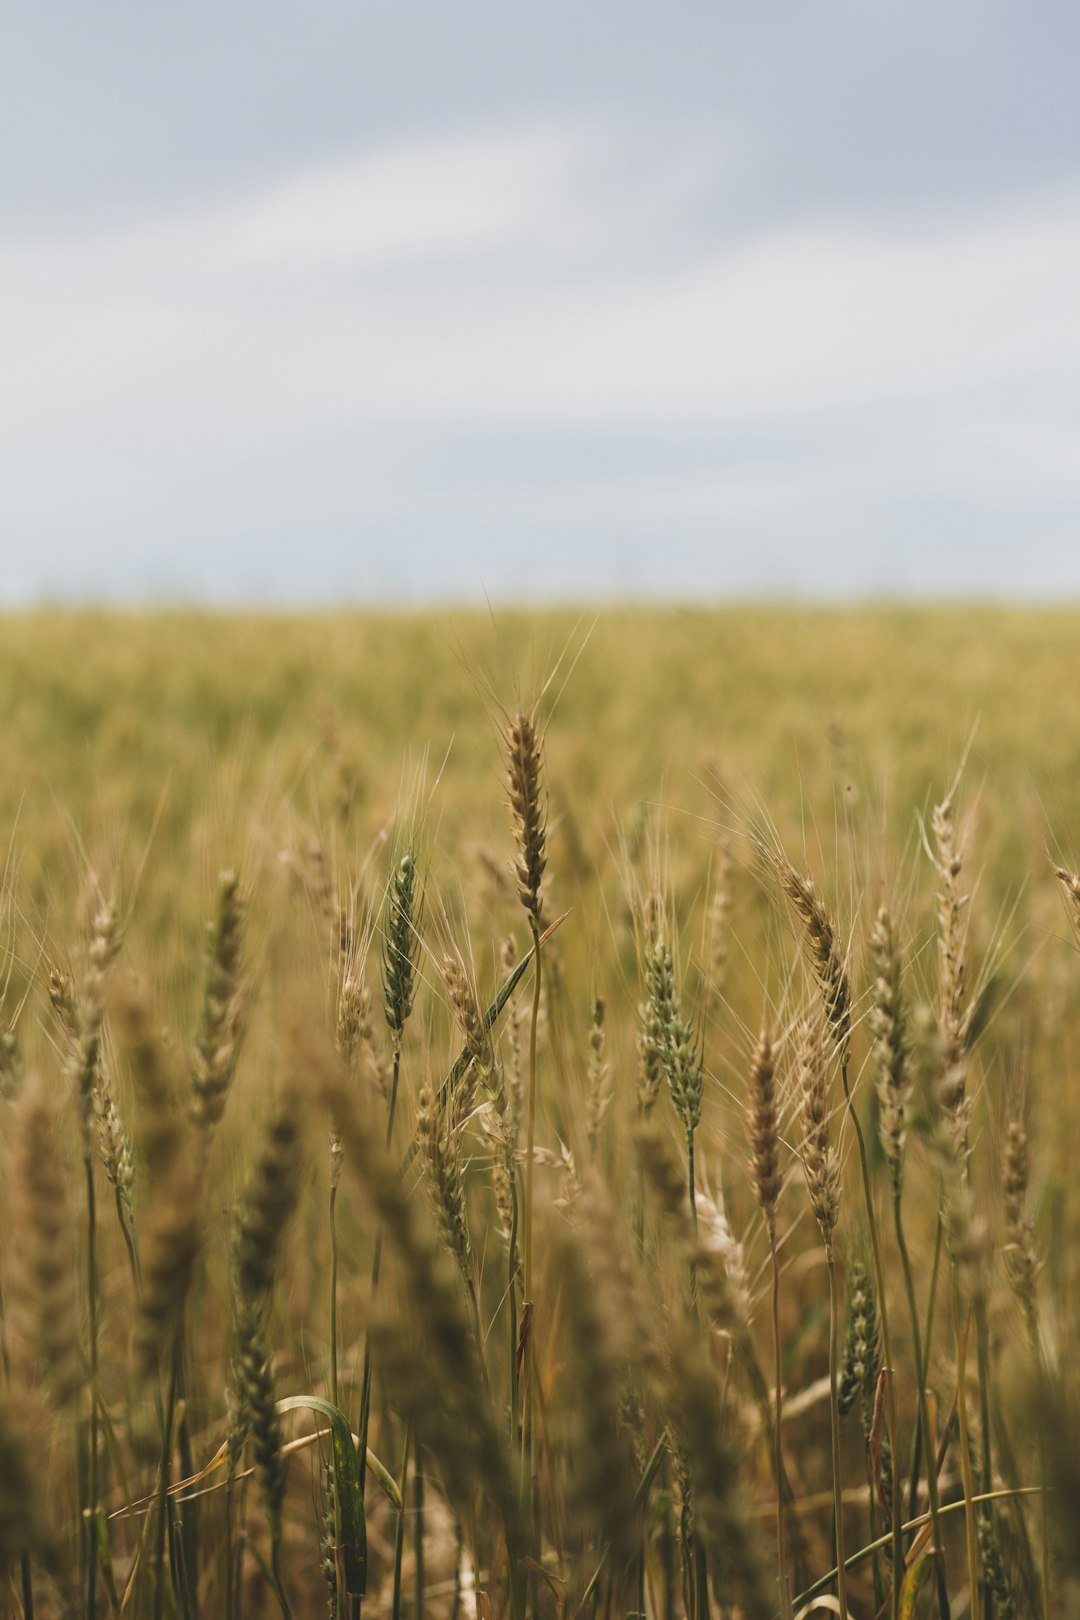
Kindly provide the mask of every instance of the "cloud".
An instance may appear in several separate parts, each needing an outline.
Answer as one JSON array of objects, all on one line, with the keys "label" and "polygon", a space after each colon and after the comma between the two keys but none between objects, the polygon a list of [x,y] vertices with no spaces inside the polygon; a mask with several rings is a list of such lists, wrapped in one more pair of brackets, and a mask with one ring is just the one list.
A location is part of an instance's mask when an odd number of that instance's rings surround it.
[{"label": "cloud", "polygon": [[[650,546],[666,545],[670,574],[691,590],[838,583],[936,585],[951,545],[962,571],[979,549],[1035,543],[1049,589],[1078,534],[1080,474],[1074,451],[1080,393],[1080,331],[1074,313],[1080,270],[1080,197],[1068,189],[942,217],[913,208],[839,213],[732,229],[724,193],[745,153],[681,140],[647,153],[625,129],[577,120],[490,128],[378,147],[157,214],[0,237],[0,303],[10,324],[0,385],[0,521],[13,557],[9,593],[73,577],[106,593],[132,577],[165,579],[190,591],[237,590],[245,569],[275,592],[395,589],[454,576],[436,565],[441,547],[488,568],[496,534],[520,558],[547,532],[572,589],[619,587],[630,551],[648,588]],[[910,536],[914,525],[935,536],[928,555]],[[998,558],[990,570],[1006,590],[1013,571]],[[512,467],[525,443],[543,465]]]}]

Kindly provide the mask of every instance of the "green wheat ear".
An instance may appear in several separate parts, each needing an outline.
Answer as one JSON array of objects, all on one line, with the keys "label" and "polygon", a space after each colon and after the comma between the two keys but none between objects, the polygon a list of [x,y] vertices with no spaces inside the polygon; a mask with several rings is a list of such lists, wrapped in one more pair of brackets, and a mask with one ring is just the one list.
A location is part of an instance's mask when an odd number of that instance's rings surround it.
[{"label": "green wheat ear", "polygon": [[399,860],[391,876],[386,898],[383,952],[383,985],[385,1016],[396,1043],[400,1043],[408,1019],[412,1011],[416,985],[416,966],[419,946],[420,900],[416,861],[412,851],[406,851]]}]

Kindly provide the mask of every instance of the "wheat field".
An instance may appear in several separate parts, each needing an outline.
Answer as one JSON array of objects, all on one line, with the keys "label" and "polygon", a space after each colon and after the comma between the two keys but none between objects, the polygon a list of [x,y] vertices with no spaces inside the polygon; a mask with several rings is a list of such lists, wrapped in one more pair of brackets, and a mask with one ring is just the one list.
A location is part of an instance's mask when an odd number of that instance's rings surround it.
[{"label": "wheat field", "polygon": [[0,1078],[2,1392],[0,1396],[0,1614],[79,1617],[438,1616],[860,1617],[1080,1615],[1075,1151],[1080,982],[1080,614],[973,607],[748,608],[299,616],[34,612],[4,620],[0,664],[5,703]]}]

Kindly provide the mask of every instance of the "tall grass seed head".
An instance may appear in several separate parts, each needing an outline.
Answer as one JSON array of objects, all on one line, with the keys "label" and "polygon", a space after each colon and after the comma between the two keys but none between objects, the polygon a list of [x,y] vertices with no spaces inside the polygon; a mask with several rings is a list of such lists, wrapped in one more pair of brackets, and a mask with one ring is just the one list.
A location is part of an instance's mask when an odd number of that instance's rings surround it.
[{"label": "tall grass seed head", "polygon": [[506,738],[509,799],[518,851],[515,870],[519,898],[534,927],[539,929],[542,909],[541,883],[546,866],[546,808],[542,792],[543,745],[531,716],[519,712],[507,729]]},{"label": "tall grass seed head", "polygon": [[195,1124],[204,1131],[211,1131],[221,1120],[236,1068],[243,1031],[243,999],[241,973],[241,952],[243,933],[243,911],[236,871],[227,868],[218,877],[215,919],[207,925],[206,971],[200,1025],[192,1056],[191,1079],[191,1111]]},{"label": "tall grass seed head", "polygon": [[747,1104],[748,1134],[751,1152],[748,1168],[755,1197],[766,1218],[770,1233],[774,1231],[776,1211],[782,1184],[779,1156],[779,1126],[775,1063],[771,1041],[767,1031],[763,1029],[751,1059]]},{"label": "tall grass seed head", "polygon": [[874,1042],[873,1050],[879,1114],[879,1135],[895,1187],[899,1186],[902,1169],[906,1127],[906,1113],[912,1087],[901,983],[901,962],[891,917],[883,905],[878,912],[871,938],[871,948],[875,973],[870,1021]]},{"label": "tall grass seed head", "polygon": [[811,1206],[827,1250],[831,1254],[840,1201],[840,1166],[836,1150],[829,1142],[828,1068],[820,1024],[815,1018],[804,1024],[800,1043],[798,1080],[797,1084],[803,1128],[803,1163]]},{"label": "tall grass seed head", "polygon": [[397,863],[391,877],[386,897],[383,954],[383,988],[386,1022],[399,1043],[414,1004],[420,904],[418,877],[415,859],[411,851],[407,851]]},{"label": "tall grass seed head", "polygon": [[811,878],[801,875],[782,854],[776,854],[775,862],[783,890],[804,927],[814,972],[818,983],[826,1016],[835,1045],[843,1053],[847,1047],[851,1026],[851,991],[848,973],[838,945],[834,926]]}]

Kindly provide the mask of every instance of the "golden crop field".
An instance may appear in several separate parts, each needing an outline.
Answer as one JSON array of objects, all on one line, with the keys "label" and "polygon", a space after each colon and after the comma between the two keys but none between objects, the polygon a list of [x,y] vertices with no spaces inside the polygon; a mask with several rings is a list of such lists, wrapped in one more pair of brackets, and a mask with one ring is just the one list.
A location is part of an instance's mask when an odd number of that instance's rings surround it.
[{"label": "golden crop field", "polygon": [[986,1617],[1080,1615],[1077,1147],[1080,1042],[1080,613],[981,607],[750,608],[291,616],[37,612],[3,620],[3,955],[0,1008],[3,1390],[0,1396],[0,1614],[49,1617],[498,1616]]}]

